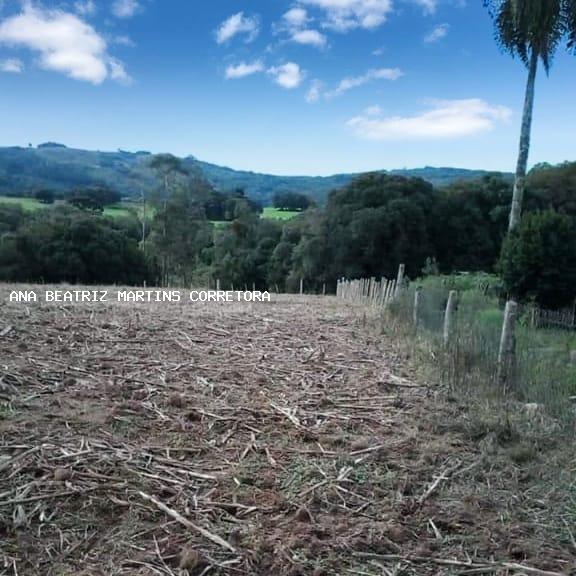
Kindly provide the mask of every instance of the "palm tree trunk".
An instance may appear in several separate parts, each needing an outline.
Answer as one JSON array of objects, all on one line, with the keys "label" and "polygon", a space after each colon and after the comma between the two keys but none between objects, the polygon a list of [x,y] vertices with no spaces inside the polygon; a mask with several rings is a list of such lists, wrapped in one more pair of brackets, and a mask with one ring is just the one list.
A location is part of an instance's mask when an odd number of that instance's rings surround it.
[{"label": "palm tree trunk", "polygon": [[510,232],[520,223],[525,186],[530,140],[535,88],[535,83],[538,61],[538,53],[532,50],[529,66],[529,71],[526,88],[520,139],[519,153],[515,176],[513,195],[510,213],[508,231]]},{"label": "palm tree trunk", "polygon": [[[514,230],[520,222],[525,186],[529,150],[534,99],[536,74],[538,62],[538,53],[532,49],[529,65],[529,70],[526,88],[520,139],[519,153],[515,177],[512,202],[509,221],[508,234]],[[503,387],[510,387],[514,376],[515,354],[515,331],[517,304],[515,300],[509,298],[506,305],[498,357],[497,372],[497,379]]]}]

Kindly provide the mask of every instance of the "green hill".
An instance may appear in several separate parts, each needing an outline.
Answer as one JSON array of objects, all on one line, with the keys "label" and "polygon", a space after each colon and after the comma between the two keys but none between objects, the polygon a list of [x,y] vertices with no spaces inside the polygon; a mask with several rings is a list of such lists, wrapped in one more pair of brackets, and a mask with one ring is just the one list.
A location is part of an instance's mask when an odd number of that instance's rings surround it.
[{"label": "green hill", "polygon": [[[144,151],[134,153],[120,150],[116,152],[89,151],[70,148],[58,143],[47,143],[35,147],[0,147],[0,195],[28,196],[41,189],[49,189],[66,192],[82,186],[105,185],[118,191],[125,197],[138,197],[143,190],[149,190],[158,186],[154,174],[148,166],[152,154]],[[204,162],[190,156],[183,159],[184,166],[202,174],[217,190],[227,191],[242,187],[249,197],[265,205],[270,203],[275,193],[281,191],[294,191],[306,194],[321,203],[331,189],[345,186],[356,174],[340,174],[328,177],[286,176],[277,176],[237,170]],[[412,170],[394,170],[389,172],[409,176],[418,176],[438,186],[446,185],[457,180],[477,179],[488,172],[480,170],[426,167]]]}]

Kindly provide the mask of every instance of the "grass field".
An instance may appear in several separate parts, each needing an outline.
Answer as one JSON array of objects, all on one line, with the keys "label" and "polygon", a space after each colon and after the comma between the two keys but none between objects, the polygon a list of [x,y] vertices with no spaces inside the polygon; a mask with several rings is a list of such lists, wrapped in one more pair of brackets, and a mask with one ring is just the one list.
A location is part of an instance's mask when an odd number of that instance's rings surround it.
[{"label": "grass field", "polygon": [[0,203],[8,204],[17,205],[21,206],[24,210],[29,211],[37,211],[35,210],[46,208],[48,205],[40,203],[36,199],[32,198],[16,197],[0,196]]},{"label": "grass field", "polygon": [[[40,203],[39,201],[34,198],[22,197],[16,197],[0,196],[0,203],[18,205],[27,211],[35,211],[47,208],[54,205],[63,204],[63,201],[57,201],[52,205]],[[139,204],[133,203],[123,203],[106,207],[103,212],[105,216],[118,217],[125,217],[130,215],[135,210],[139,213],[141,212],[141,208]]]},{"label": "grass field", "polygon": [[[132,202],[127,202],[107,207],[103,210],[105,215],[113,217],[124,217],[129,216],[134,210],[140,216],[142,209],[140,204]],[[39,202],[33,198],[0,196],[0,203],[19,205],[26,211],[35,211],[40,209],[44,209],[50,206]],[[265,207],[261,216],[262,218],[286,221],[290,220],[301,213],[296,211],[284,211],[271,207]],[[212,222],[217,227],[221,227],[227,224],[224,222]],[[151,213],[149,207],[148,211]]]},{"label": "grass field", "polygon": [[290,220],[301,213],[297,211],[284,211],[277,209],[273,207],[265,207],[262,214],[262,218],[281,220]]},{"label": "grass field", "polygon": [[119,204],[115,205],[109,206],[104,209],[104,215],[114,217],[114,218],[121,217],[126,217],[131,215],[135,210],[138,215],[142,214],[141,213],[141,206],[136,204]]}]

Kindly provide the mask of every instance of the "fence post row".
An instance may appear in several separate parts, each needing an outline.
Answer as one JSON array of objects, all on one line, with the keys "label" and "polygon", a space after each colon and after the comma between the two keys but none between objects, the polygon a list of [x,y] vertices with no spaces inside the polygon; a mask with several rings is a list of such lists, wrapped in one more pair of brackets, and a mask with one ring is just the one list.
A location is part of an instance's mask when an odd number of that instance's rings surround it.
[{"label": "fence post row", "polygon": [[337,281],[336,293],[337,297],[346,300],[356,302],[363,302],[374,307],[385,307],[393,300],[398,297],[404,285],[405,266],[402,263],[399,267],[397,279],[389,280],[382,276],[379,281],[375,277],[352,280],[342,278]]}]

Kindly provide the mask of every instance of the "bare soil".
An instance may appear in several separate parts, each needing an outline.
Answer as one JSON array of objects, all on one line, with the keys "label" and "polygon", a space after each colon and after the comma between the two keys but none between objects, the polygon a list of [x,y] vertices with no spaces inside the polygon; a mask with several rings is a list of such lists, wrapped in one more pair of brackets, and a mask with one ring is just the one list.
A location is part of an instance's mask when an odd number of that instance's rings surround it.
[{"label": "bare soil", "polygon": [[272,303],[175,304],[91,304],[7,303],[8,286],[0,286],[0,574],[25,576],[192,575],[313,575],[570,574],[575,568],[576,543],[559,539],[527,487],[531,481],[519,466],[485,449],[487,435],[474,438],[466,431],[467,408],[417,376],[413,365],[390,339],[374,330],[370,314],[332,298],[273,296]]}]

